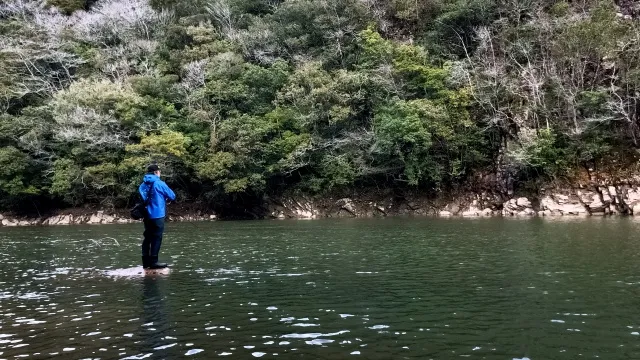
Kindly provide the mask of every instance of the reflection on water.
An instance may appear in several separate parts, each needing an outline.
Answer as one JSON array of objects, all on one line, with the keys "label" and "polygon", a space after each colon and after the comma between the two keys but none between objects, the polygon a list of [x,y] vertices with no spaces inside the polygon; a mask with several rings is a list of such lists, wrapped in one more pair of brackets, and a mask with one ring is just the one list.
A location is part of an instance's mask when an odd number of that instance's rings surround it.
[{"label": "reflection on water", "polygon": [[624,359],[639,358],[640,320],[637,301],[640,290],[638,222],[631,219],[512,220],[508,219],[461,220],[457,219],[381,219],[298,222],[229,222],[194,224],[169,224],[162,254],[172,265],[171,273],[143,276],[137,267],[140,226],[114,226],[0,229],[0,358],[63,359],[231,358],[426,359],[472,358],[483,359],[565,359],[588,358]]}]

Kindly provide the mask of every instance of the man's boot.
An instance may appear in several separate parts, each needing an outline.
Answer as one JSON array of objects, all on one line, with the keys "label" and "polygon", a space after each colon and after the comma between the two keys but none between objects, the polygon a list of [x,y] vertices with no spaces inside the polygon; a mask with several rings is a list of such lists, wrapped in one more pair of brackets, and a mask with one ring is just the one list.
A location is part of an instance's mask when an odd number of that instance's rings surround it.
[{"label": "man's boot", "polygon": [[144,269],[146,269],[150,268],[151,265],[150,256],[144,256],[143,254],[142,259],[142,264]]},{"label": "man's boot", "polygon": [[164,263],[158,263],[158,256],[151,256],[150,259],[150,264],[149,268],[152,269],[159,269],[166,268],[168,264]]}]

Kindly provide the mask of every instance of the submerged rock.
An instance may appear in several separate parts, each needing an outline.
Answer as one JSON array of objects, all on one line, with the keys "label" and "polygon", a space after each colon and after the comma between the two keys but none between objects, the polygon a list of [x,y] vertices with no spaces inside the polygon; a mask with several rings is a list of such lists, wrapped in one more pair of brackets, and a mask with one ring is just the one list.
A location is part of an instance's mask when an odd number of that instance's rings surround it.
[{"label": "submerged rock", "polygon": [[104,271],[104,275],[111,277],[120,277],[129,278],[149,276],[167,275],[172,271],[169,267],[161,269],[145,269],[141,266],[137,267],[118,269]]}]

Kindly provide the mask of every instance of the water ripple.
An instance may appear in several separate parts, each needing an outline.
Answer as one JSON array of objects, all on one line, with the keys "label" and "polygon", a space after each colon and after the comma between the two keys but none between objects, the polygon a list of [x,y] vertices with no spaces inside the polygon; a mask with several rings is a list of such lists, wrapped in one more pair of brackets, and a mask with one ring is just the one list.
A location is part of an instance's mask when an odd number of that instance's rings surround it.
[{"label": "water ripple", "polygon": [[[264,358],[444,358],[511,359],[640,358],[640,347],[633,342],[639,337],[640,325],[634,321],[636,304],[634,288],[640,284],[640,244],[632,235],[640,225],[621,222],[616,225],[562,222],[459,221],[389,220],[379,221],[257,222],[204,224],[201,232],[186,224],[169,224],[162,255],[172,263],[172,272],[147,276],[138,268],[139,226],[0,229],[0,356],[6,358],[97,358],[132,359],[193,357]],[[107,236],[119,239],[120,246],[89,241]]]}]

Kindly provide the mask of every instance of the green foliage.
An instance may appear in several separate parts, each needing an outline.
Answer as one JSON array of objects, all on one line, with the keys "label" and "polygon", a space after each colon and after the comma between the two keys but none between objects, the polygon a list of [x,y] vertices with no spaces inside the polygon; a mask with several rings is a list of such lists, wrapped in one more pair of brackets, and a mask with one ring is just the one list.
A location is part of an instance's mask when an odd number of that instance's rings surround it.
[{"label": "green foliage", "polygon": [[16,196],[24,194],[36,194],[38,190],[29,186],[26,182],[29,175],[30,163],[29,157],[14,147],[2,147],[0,150],[0,192],[10,196]]},{"label": "green foliage", "polygon": [[596,91],[588,90],[581,92],[578,96],[578,102],[577,100],[578,109],[585,118],[591,118],[599,116],[606,114],[606,110],[608,95],[605,91]]},{"label": "green foliage", "polygon": [[56,7],[65,13],[70,14],[77,10],[83,10],[86,6],[86,0],[47,0],[47,4],[51,5]]},{"label": "green foliage", "polygon": [[126,151],[134,153],[147,153],[150,157],[169,156],[180,158],[187,155],[187,148],[191,140],[182,133],[169,130],[164,130],[158,134],[144,135],[138,144],[131,144],[126,147]]},{"label": "green foliage", "polygon": [[566,155],[564,149],[557,144],[557,135],[551,130],[540,130],[535,140],[526,146],[519,154],[519,160],[529,166],[540,170],[552,175],[556,175],[565,170],[568,169]]},{"label": "green foliage", "polygon": [[79,107],[92,109],[103,114],[109,114],[113,115],[123,123],[130,123],[137,117],[138,109],[143,103],[143,99],[133,91],[131,87],[125,84],[116,83],[106,80],[97,81],[90,79],[82,79],[72,84],[69,88],[55,94],[52,103],[52,110],[54,114],[68,113]]},{"label": "green foliage", "polygon": [[396,81],[403,84],[402,91],[388,89],[404,97],[411,98],[440,98],[448,88],[449,71],[445,68],[431,65],[425,49],[418,46],[399,44],[383,39],[381,35],[372,28],[368,28],[360,33],[359,41],[362,51],[362,56],[359,64],[360,68],[369,72],[377,72],[382,67],[387,66],[391,67],[391,74]]},{"label": "green foliage", "polygon": [[551,6],[549,12],[552,16],[559,17],[559,18],[565,16],[569,13],[570,9],[570,6],[568,2],[564,1],[559,1]]},{"label": "green foliage", "polygon": [[70,159],[57,159],[53,165],[53,176],[50,191],[52,195],[61,197],[65,201],[73,205],[77,205],[83,201],[84,201],[84,191],[82,185],[82,169]]},{"label": "green foliage", "polygon": [[500,2],[492,0],[457,0],[453,1],[441,1],[441,7],[434,19],[429,24],[426,28],[426,33],[422,41],[424,45],[435,53],[445,58],[463,58],[469,54],[473,54],[478,45],[477,38],[474,34],[476,29],[480,27],[489,25],[498,18],[500,6]]},{"label": "green foliage", "polygon": [[559,57],[567,61],[574,61],[586,58],[590,60],[596,60],[598,56],[601,57],[612,56],[617,47],[616,41],[624,36],[628,29],[627,25],[616,20],[616,13],[613,4],[609,2],[600,2],[592,11],[592,16],[584,21],[576,22],[567,24],[563,29],[563,33],[558,38],[556,43],[557,47],[554,49]]},{"label": "green foliage", "polygon": [[308,63],[296,70],[290,77],[288,82],[278,93],[277,103],[283,107],[289,108],[296,112],[296,117],[300,120],[300,125],[309,131],[319,134],[324,134],[328,131],[335,133],[336,127],[345,126],[347,121],[353,118],[354,112],[353,105],[361,95],[355,88],[361,84],[356,74],[345,71],[339,71],[333,74],[322,69],[320,63]]},{"label": "green foliage", "polygon": [[277,54],[287,56],[302,54],[310,54],[323,58],[328,62],[340,63],[344,52],[343,48],[350,46],[352,39],[348,36],[342,36],[346,32],[352,32],[364,28],[366,15],[360,2],[353,0],[315,1],[308,0],[299,1],[284,1],[275,10],[272,15],[266,17],[267,21],[272,25],[273,37],[270,39],[279,50]]},{"label": "green foliage", "polygon": [[330,190],[334,188],[344,187],[353,183],[357,176],[357,172],[353,165],[346,154],[340,155],[333,155],[329,154],[324,156],[320,163],[320,167],[322,171],[323,179],[325,180],[323,190]]},{"label": "green foliage", "polygon": [[468,126],[451,118],[445,108],[425,99],[399,101],[383,108],[379,111],[374,120],[376,132],[376,145],[380,156],[395,158],[402,163],[404,170],[404,175],[410,185],[417,185],[425,181],[438,184],[445,180],[460,175],[459,162],[470,165],[469,161],[474,159],[465,159],[463,151],[465,146],[473,141],[473,137],[466,138],[458,136]]},{"label": "green foliage", "polygon": [[152,76],[140,76],[132,77],[130,81],[134,91],[140,95],[164,100],[169,102],[177,100],[177,96],[175,86],[179,79],[177,75],[168,75],[164,76],[160,76],[156,77]]},{"label": "green foliage", "polygon": [[[26,13],[3,12],[0,30],[0,108],[0,191],[5,206],[33,197],[53,199],[64,205],[98,204],[124,207],[131,201],[148,162],[161,163],[168,182],[186,197],[211,201],[246,196],[257,197],[293,188],[320,193],[367,185],[419,189],[441,189],[462,184],[478,171],[506,165],[516,176],[546,178],[568,175],[567,169],[598,161],[613,149],[640,147],[640,51],[637,21],[618,16],[612,2],[593,0],[578,3],[565,1],[423,0],[325,0],[272,1],[254,0],[170,0],[134,1],[139,11],[123,11],[132,1],[90,2],[83,0],[49,0],[45,3],[29,2]],[[495,162],[506,149],[508,162]],[[63,12],[50,11],[53,5]]]},{"label": "green foliage", "polygon": [[230,174],[230,168],[235,164],[235,158],[232,153],[222,152],[218,152],[211,155],[208,160],[202,163],[198,164],[197,170],[200,177],[204,179],[220,181]]}]

